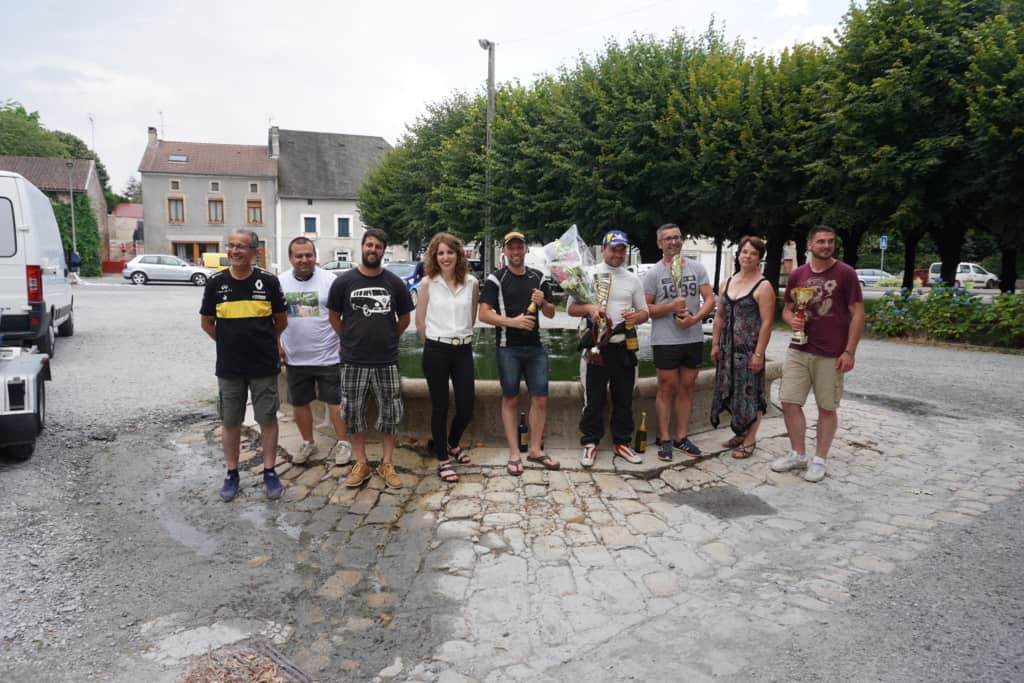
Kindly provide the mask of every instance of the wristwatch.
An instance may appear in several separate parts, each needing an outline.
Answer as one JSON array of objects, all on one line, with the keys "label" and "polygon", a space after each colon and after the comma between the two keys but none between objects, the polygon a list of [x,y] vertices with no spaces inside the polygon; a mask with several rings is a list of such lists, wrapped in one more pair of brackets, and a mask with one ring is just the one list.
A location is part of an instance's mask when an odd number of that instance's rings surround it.
[{"label": "wristwatch", "polygon": [[755,352],[752,353],[752,356],[759,359],[763,358],[763,354],[755,351]]},{"label": "wristwatch", "polygon": [[844,350],[843,353],[848,354],[853,358],[855,356],[854,352],[853,352],[849,350]]}]

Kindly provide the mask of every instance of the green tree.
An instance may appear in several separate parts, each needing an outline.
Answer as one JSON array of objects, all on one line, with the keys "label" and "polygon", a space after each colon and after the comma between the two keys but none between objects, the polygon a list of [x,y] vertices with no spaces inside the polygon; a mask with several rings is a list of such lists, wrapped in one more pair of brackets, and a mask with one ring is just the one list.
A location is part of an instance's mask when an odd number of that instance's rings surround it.
[{"label": "green tree", "polygon": [[[82,258],[81,272],[82,276],[98,276],[102,274],[101,267],[100,242],[97,221],[88,196],[83,193],[75,193],[74,198],[74,236],[78,251]],[[61,234],[65,254],[70,254],[73,246],[71,212],[70,204],[60,201],[51,200],[54,212]]]},{"label": "green tree", "polygon": [[7,155],[43,157],[68,157],[66,147],[57,135],[43,127],[39,120],[40,116],[38,112],[29,112],[18,102],[8,100],[0,106],[0,154]]},{"label": "green tree", "polygon": [[1024,24],[1021,20],[1022,3],[1007,3],[1005,9],[1017,9],[1011,16],[1000,15],[986,19],[968,33],[971,58],[964,87],[968,111],[967,129],[972,150],[981,171],[975,179],[977,191],[985,197],[982,213],[1002,255],[1000,266],[1001,290],[1015,291],[1018,255],[1017,246],[1024,235],[1024,195],[1020,192],[1024,184],[1024,48]]}]

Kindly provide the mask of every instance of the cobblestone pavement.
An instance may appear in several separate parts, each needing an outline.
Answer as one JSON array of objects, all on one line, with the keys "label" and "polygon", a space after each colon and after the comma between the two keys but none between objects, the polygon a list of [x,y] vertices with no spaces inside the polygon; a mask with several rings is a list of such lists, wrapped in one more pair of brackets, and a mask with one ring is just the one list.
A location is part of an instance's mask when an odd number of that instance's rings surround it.
[{"label": "cobblestone pavement", "polygon": [[726,431],[704,433],[695,439],[711,456],[630,472],[579,470],[575,452],[555,453],[567,467],[556,473],[530,467],[520,479],[506,475],[500,454],[479,453],[478,464],[461,468],[459,484],[442,484],[433,473],[432,462],[405,448],[395,454],[405,487],[387,491],[377,476],[360,490],[338,484],[349,467],[280,465],[287,487],[277,521],[299,531],[298,566],[306,589],[297,606],[294,636],[285,650],[294,663],[316,679],[435,681],[699,680],[742,675],[753,647],[784,638],[788,630],[825,620],[853,598],[849,586],[864,575],[892,573],[927,550],[944,530],[969,525],[993,505],[1024,489],[1024,464],[1013,456],[1015,435],[1005,421],[970,419],[914,409],[916,413],[847,399],[824,483],[808,484],[795,473],[772,474],[767,464],[789,448],[781,417],[765,419],[754,457],[735,461],[721,447]]}]

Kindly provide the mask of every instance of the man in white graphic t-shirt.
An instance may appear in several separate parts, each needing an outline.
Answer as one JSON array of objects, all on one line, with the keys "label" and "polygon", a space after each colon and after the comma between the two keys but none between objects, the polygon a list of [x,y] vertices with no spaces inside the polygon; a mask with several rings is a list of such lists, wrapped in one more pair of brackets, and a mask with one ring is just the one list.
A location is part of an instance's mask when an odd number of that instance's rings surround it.
[{"label": "man in white graphic t-shirt", "polygon": [[285,296],[290,330],[286,329],[280,338],[281,361],[286,367],[288,401],[293,405],[293,415],[303,440],[300,450],[292,459],[293,463],[301,464],[311,460],[324,460],[314,439],[311,403],[317,397],[326,404],[337,440],[328,455],[339,465],[347,465],[351,458],[351,447],[346,438],[346,428],[341,413],[339,339],[330,323],[327,301],[335,276],[317,266],[315,246],[310,239],[300,236],[289,242],[288,255],[292,268],[279,277]]}]

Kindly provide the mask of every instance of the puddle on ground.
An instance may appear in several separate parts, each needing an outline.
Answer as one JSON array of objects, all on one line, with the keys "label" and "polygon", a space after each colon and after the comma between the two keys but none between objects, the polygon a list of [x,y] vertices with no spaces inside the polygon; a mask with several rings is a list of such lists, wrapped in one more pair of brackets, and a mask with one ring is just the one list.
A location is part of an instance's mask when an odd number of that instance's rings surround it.
[{"label": "puddle on ground", "polygon": [[907,397],[894,396],[885,394],[878,394],[855,392],[844,390],[843,396],[881,406],[912,415],[917,416],[934,416],[955,418],[962,417],[945,411],[939,406],[924,400]]},{"label": "puddle on ground", "polygon": [[191,549],[201,556],[206,557],[211,557],[217,552],[218,544],[214,539],[199,529],[178,518],[173,517],[169,511],[160,511],[159,520],[161,525],[174,540]]},{"label": "puddle on ground", "polygon": [[729,519],[755,515],[767,516],[775,514],[776,510],[757,496],[744,493],[735,487],[727,485],[704,487],[697,491],[685,490],[663,495],[662,498],[676,505],[684,505],[712,515],[720,519]]}]

